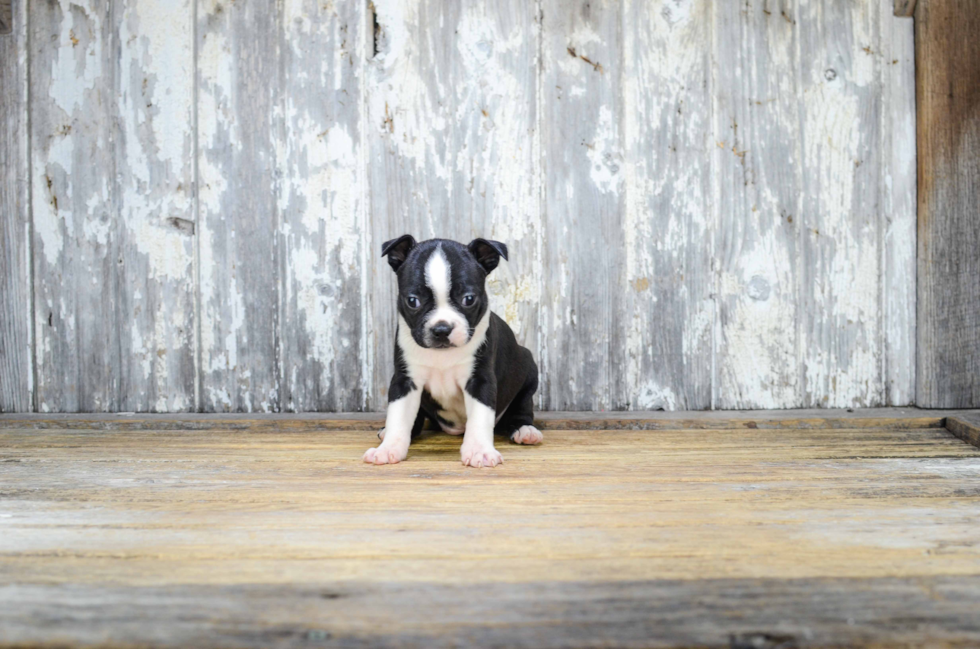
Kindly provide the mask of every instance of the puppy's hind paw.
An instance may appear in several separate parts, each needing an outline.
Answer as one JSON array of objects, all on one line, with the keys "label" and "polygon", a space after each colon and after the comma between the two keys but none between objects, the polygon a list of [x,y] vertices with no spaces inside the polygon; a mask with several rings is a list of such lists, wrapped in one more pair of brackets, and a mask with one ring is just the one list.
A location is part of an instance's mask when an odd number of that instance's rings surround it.
[{"label": "puppy's hind paw", "polygon": [[533,445],[541,443],[543,439],[543,435],[535,426],[526,425],[522,426],[511,435],[511,441],[518,444]]}]

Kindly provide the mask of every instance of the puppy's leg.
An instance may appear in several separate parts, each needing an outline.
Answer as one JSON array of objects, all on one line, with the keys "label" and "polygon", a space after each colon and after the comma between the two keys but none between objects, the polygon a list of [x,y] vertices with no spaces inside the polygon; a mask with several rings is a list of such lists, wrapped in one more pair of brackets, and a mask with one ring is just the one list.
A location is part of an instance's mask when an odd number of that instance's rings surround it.
[{"label": "puppy's leg", "polygon": [[461,460],[464,465],[477,468],[484,467],[493,467],[503,462],[501,454],[494,448],[493,439],[495,416],[495,412],[493,408],[484,404],[464,390],[464,397],[467,419],[461,451]]},{"label": "puppy's leg", "polygon": [[398,463],[406,458],[414,426],[418,417],[421,399],[421,390],[416,388],[410,390],[395,400],[389,402],[383,439],[380,445],[365,452],[362,458],[364,462],[378,465]]},{"label": "puppy's leg", "polygon": [[533,398],[538,385],[537,367],[532,364],[532,370],[524,384],[497,425],[496,431],[509,436],[511,441],[518,444],[531,445],[540,443],[543,439],[543,434],[533,424]]},{"label": "puppy's leg", "polygon": [[[424,426],[427,415],[424,410],[420,408],[412,429],[411,440],[415,440],[419,437]],[[378,440],[384,440],[385,436],[385,428],[382,428],[377,434]]]}]

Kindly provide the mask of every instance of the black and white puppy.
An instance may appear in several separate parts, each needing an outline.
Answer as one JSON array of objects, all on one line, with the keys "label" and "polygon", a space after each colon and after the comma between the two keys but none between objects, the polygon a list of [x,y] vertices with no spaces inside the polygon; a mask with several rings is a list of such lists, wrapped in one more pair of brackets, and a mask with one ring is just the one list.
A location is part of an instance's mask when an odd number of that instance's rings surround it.
[{"label": "black and white puppy", "polygon": [[385,428],[379,433],[382,443],[364,454],[363,461],[376,464],[397,463],[406,458],[411,440],[419,435],[428,417],[447,433],[462,436],[461,463],[473,467],[493,467],[504,461],[494,446],[494,432],[507,435],[517,444],[538,444],[544,437],[533,425],[532,398],[538,386],[538,370],[529,350],[519,345],[507,322],[489,310],[485,279],[497,267],[500,257],[507,259],[507,247],[502,243],[477,238],[467,246],[450,240],[434,239],[418,243],[409,234],[384,243],[381,250],[398,277],[398,323],[394,355],[395,369],[390,386]]}]

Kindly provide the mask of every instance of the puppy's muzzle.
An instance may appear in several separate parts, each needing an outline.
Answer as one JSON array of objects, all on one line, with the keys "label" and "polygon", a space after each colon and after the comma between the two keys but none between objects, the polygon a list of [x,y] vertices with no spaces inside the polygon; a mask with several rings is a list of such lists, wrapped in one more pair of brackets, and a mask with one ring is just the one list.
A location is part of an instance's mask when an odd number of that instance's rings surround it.
[{"label": "puppy's muzzle", "polygon": [[432,347],[449,347],[451,344],[449,337],[454,328],[453,324],[443,321],[438,321],[429,329],[432,336]]}]

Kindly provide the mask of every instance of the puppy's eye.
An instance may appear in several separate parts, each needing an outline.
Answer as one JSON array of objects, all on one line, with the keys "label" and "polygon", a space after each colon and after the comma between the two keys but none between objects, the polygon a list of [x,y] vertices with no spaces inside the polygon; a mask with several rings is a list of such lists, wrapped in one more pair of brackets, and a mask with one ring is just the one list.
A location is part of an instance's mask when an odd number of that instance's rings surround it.
[{"label": "puppy's eye", "polygon": [[462,303],[463,307],[470,307],[474,305],[476,300],[476,296],[472,294],[468,294],[463,296]]},{"label": "puppy's eye", "polygon": [[415,296],[409,296],[406,300],[407,305],[410,309],[415,310],[421,307],[421,301]]}]

